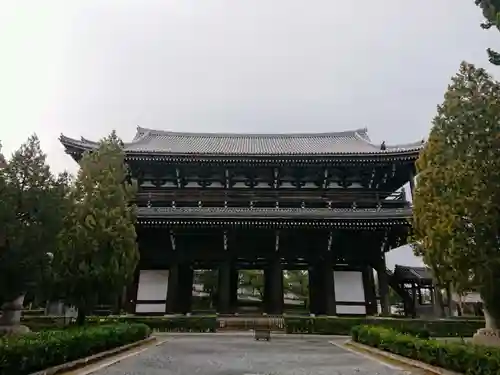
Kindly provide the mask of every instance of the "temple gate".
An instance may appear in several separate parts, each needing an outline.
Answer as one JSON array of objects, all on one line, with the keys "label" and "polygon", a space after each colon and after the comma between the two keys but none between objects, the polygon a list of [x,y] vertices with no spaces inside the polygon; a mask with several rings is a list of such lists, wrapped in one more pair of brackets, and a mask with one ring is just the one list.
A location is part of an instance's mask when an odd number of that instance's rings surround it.
[{"label": "temple gate", "polygon": [[[264,312],[280,315],[283,311],[283,269],[307,269],[309,277],[309,308],[311,313],[321,315],[363,315],[376,313],[378,300],[384,314],[389,314],[388,290],[392,275],[386,268],[385,253],[405,243],[410,229],[411,205],[401,187],[408,182],[413,191],[414,164],[422,147],[422,142],[404,145],[376,145],[370,142],[366,129],[320,134],[206,134],[184,133],[138,128],[135,138],[124,146],[132,177],[137,180],[139,188],[135,201],[138,207],[137,233],[141,258],[134,286],[128,291],[136,314],[188,313],[192,311],[193,269],[218,269],[217,311],[222,314],[235,313],[238,269],[261,269],[264,273]],[[61,135],[60,140],[68,153],[77,161],[84,151],[93,149],[97,143],[83,139],[76,140]],[[376,295],[373,270],[377,271],[380,294]]]}]

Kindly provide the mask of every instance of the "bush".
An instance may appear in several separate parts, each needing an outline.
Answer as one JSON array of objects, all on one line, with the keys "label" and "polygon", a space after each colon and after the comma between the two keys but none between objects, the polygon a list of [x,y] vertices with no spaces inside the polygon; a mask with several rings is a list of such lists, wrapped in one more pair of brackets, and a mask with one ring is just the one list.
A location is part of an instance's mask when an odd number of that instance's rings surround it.
[{"label": "bush", "polygon": [[[87,325],[98,325],[114,323],[145,324],[155,331],[164,332],[215,332],[217,328],[217,321],[215,316],[193,316],[189,317],[185,316],[168,317],[128,316],[109,316],[103,317],[91,316],[86,319]],[[34,331],[38,331],[50,329],[66,329],[69,325],[65,325],[65,321],[64,317],[43,316],[41,317],[23,317],[22,323]]]},{"label": "bush", "polygon": [[107,317],[93,317],[88,319],[90,324],[107,324],[111,322],[114,323],[138,323],[148,325],[153,331],[164,332],[215,332],[217,328],[217,320],[215,316],[194,316],[188,317],[184,316],[174,317],[155,317],[133,316],[125,316],[121,317],[117,316],[111,316]]},{"label": "bush", "polygon": [[469,321],[463,320],[435,320],[413,319],[398,319],[367,317],[285,317],[285,327],[287,333],[303,333],[337,335],[350,335],[352,328],[359,325],[368,325],[377,326],[395,329],[400,332],[406,332],[423,338],[434,337],[471,337],[480,328],[484,328],[484,321],[474,320]]},{"label": "bush", "polygon": [[24,375],[85,357],[144,339],[150,335],[150,328],[143,324],[120,324],[116,325],[90,327],[32,333],[16,337],[5,337],[0,340],[0,375]]},{"label": "bush", "polygon": [[35,332],[45,330],[64,329],[67,324],[65,323],[70,321],[63,316],[28,316],[24,315],[21,319],[21,324],[22,324],[30,328],[30,330]]},{"label": "bush", "polygon": [[456,372],[481,375],[494,374],[500,374],[500,348],[496,348],[460,343],[447,343],[434,340],[427,340],[402,333],[392,329],[388,328],[369,326],[359,326],[352,329],[352,340],[386,351]]}]

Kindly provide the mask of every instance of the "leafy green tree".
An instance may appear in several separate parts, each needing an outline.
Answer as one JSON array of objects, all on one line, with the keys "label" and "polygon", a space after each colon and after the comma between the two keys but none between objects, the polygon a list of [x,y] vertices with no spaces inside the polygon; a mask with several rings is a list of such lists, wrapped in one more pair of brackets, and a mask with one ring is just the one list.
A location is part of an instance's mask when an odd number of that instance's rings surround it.
[{"label": "leafy green tree", "polygon": [[[500,0],[474,0],[476,5],[480,7],[486,20],[480,25],[484,29],[489,29],[493,27],[500,31]],[[496,65],[500,65],[500,53],[488,48],[487,51],[489,58],[490,62]]]},{"label": "leafy green tree", "polygon": [[215,293],[217,289],[218,283],[218,271],[215,269],[210,269],[208,270],[202,270],[199,275],[199,281],[203,286],[203,290],[211,296],[213,296]]},{"label": "leafy green tree", "polygon": [[0,142],[0,168],[5,168],[7,164],[6,165],[6,160],[4,156],[1,152],[2,146]]},{"label": "leafy green tree", "polygon": [[285,272],[284,277],[285,281],[284,286],[284,291],[292,293],[302,299],[307,299],[308,295],[309,286],[308,280],[309,282],[307,271],[303,270],[289,270]]},{"label": "leafy green tree", "polygon": [[32,291],[40,284],[44,272],[49,265],[52,253],[57,246],[59,234],[62,228],[63,222],[67,207],[66,200],[69,178],[68,174],[63,174],[58,177],[52,175],[46,161],[46,156],[42,151],[38,138],[34,134],[12,156],[7,162],[1,155],[0,176],[0,300],[5,302],[4,307],[3,325],[16,325],[19,314],[9,312],[18,310],[24,296],[27,292]]},{"label": "leafy green tree", "polygon": [[239,275],[240,279],[239,284],[241,287],[251,289],[253,292],[257,292],[262,299],[264,296],[264,273],[260,270],[242,270]]},{"label": "leafy green tree", "polygon": [[218,287],[218,269],[208,269],[200,271],[198,280],[203,286],[203,291],[208,294],[211,306],[216,304],[217,293]]},{"label": "leafy green tree", "polygon": [[500,246],[500,212],[500,83],[494,80],[483,70],[464,62],[449,87],[434,119],[429,139],[417,162],[418,178],[414,199],[414,232],[416,243],[414,250],[417,255],[422,255],[427,265],[433,269],[435,275],[440,283],[454,285],[459,293],[471,288],[479,291],[484,303],[487,328],[498,329],[500,322]]},{"label": "leafy green tree", "polygon": [[136,241],[135,220],[135,207],[129,204],[135,192],[135,188],[128,178],[128,171],[124,161],[123,145],[114,131],[110,136],[101,141],[96,150],[84,154],[80,162],[80,169],[70,195],[74,207],[65,218],[65,225],[60,237],[60,246],[54,257],[54,269],[56,290],[68,302],[77,307],[78,311],[77,323],[83,324],[86,316],[98,301],[109,300],[121,294],[124,288],[132,279],[139,257]]}]

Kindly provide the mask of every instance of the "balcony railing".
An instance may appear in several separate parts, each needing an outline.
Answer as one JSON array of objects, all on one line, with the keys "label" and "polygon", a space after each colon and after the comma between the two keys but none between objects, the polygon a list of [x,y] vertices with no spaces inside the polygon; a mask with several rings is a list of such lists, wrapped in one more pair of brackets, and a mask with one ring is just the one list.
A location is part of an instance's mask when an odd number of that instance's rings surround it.
[{"label": "balcony railing", "polygon": [[328,191],[324,192],[296,190],[292,191],[226,190],[217,191],[209,190],[146,189],[142,188],[136,195],[135,203],[139,206],[168,206],[175,205],[181,207],[259,207],[265,208],[270,207],[297,208],[303,207],[312,208],[361,208],[384,207],[404,208],[410,206],[404,192],[373,192],[362,190],[356,190]]}]

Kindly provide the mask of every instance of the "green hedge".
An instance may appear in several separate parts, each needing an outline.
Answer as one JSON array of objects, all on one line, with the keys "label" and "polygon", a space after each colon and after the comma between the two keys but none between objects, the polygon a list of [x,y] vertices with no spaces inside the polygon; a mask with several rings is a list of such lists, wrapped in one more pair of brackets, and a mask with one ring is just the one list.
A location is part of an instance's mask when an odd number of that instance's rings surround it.
[{"label": "green hedge", "polygon": [[45,330],[64,329],[68,320],[63,317],[55,316],[23,316],[20,323],[30,328],[30,330],[35,332]]},{"label": "green hedge", "polygon": [[388,328],[369,326],[359,326],[352,329],[352,340],[386,351],[456,372],[479,375],[500,374],[500,349],[463,343],[447,343],[434,340],[428,340],[414,337]]},{"label": "green hedge", "polygon": [[[349,335],[353,327],[359,325],[372,325],[390,328],[422,337],[470,337],[480,328],[484,328],[484,321],[476,320],[453,319],[445,320],[399,319],[364,317],[284,317],[286,333],[303,333],[337,335]],[[216,315],[211,316],[174,316],[164,317],[128,316],[89,317],[87,321],[91,324],[126,323],[140,323],[148,325],[153,331],[168,332],[215,332],[218,328]],[[66,327],[64,318],[46,316],[34,317],[24,317],[22,322],[34,331]]]},{"label": "green hedge", "polygon": [[418,336],[425,337],[470,337],[480,328],[484,328],[484,322],[476,320],[467,321],[463,320],[439,320],[405,319],[375,318],[367,317],[285,317],[285,328],[287,333],[304,333],[317,334],[340,335],[350,335],[352,328],[359,325],[369,325],[395,329],[396,331],[411,333]]},{"label": "green hedge", "polygon": [[162,332],[215,332],[217,328],[217,321],[216,316],[198,316],[158,317],[126,316],[111,316],[107,317],[95,317],[89,318],[89,323],[106,324],[111,322],[116,323],[138,323],[145,324],[155,331]]},{"label": "green hedge", "polygon": [[[215,332],[217,328],[217,322],[215,314],[214,316],[184,316],[164,317],[142,316],[116,316],[98,317],[96,316],[88,317],[86,321],[88,325],[99,325],[113,323],[145,324],[155,331],[164,332]],[[29,316],[22,319],[22,324],[26,325],[33,331],[38,331],[54,329],[67,329],[68,325],[63,317],[44,316],[34,317]],[[73,325],[69,325],[71,328]]]},{"label": "green hedge", "polygon": [[150,334],[150,328],[143,324],[118,324],[116,325],[98,326],[31,333],[16,337],[5,337],[0,340],[0,375],[21,375],[28,374],[105,351],[147,338]]}]

